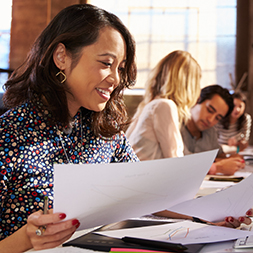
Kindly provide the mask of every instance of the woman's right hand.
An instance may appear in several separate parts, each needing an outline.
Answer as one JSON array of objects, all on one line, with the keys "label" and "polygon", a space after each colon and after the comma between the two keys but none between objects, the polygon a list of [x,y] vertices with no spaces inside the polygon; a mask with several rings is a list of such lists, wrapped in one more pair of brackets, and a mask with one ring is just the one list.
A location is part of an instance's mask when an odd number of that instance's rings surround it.
[{"label": "woman's right hand", "polygon": [[[72,235],[80,225],[80,222],[76,219],[74,219],[63,221],[67,216],[63,213],[54,213],[51,209],[48,214],[43,214],[42,211],[38,211],[32,214],[28,217],[27,223],[26,232],[35,250],[39,250],[57,247],[71,237]],[[43,234],[40,236],[36,234],[36,230],[46,225],[46,229]]]},{"label": "woman's right hand", "polygon": [[224,175],[234,175],[234,173],[238,170],[243,169],[245,166],[245,161],[237,154],[234,156],[233,156],[226,158],[218,160],[215,162],[216,168],[216,173],[221,173]]}]

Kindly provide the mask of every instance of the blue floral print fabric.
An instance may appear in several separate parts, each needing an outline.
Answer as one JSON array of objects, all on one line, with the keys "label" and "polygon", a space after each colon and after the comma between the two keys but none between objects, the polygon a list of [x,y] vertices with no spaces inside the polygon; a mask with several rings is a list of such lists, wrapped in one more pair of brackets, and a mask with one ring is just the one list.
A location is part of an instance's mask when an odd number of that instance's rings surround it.
[{"label": "blue floral print fabric", "polygon": [[90,116],[91,112],[83,108],[75,115],[72,129],[67,133],[61,130],[64,129],[59,125],[49,123],[51,116],[49,112],[45,110],[40,113],[37,109],[41,103],[35,104],[29,102],[8,111],[0,117],[0,226],[0,240],[10,235],[26,224],[27,217],[32,213],[42,208],[45,194],[49,197],[49,208],[53,208],[53,163],[100,163],[123,162],[134,162],[138,160],[123,132],[110,138],[96,138],[90,128]]}]

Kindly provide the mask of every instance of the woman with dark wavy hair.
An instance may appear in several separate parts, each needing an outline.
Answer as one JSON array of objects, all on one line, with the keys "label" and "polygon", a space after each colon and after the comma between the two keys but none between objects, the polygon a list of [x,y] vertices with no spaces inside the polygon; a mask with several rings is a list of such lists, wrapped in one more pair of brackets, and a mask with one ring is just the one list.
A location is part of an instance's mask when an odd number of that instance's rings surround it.
[{"label": "woman with dark wavy hair", "polygon": [[241,151],[245,149],[248,145],[250,135],[251,127],[252,120],[250,115],[245,112],[246,108],[246,104],[247,98],[243,92],[239,91],[235,91],[232,95],[234,104],[234,108],[229,117],[226,118],[217,124],[215,127],[218,133],[218,141],[222,148],[225,153],[233,153]]},{"label": "woman with dark wavy hair", "polygon": [[[53,209],[53,163],[101,163],[138,161],[123,132],[127,117],[122,91],[135,83],[136,74],[135,55],[135,43],[129,31],[115,15],[94,6],[86,4],[68,6],[58,14],[38,37],[27,58],[20,68],[15,71],[5,85],[4,104],[10,109],[0,117],[0,198],[1,202],[0,213],[0,252],[22,252],[30,248],[39,249],[55,247],[69,238],[80,224],[78,220],[74,219],[65,221],[65,213],[43,215],[40,210],[45,196],[49,199],[49,209]],[[40,228],[46,225],[46,230]]]}]

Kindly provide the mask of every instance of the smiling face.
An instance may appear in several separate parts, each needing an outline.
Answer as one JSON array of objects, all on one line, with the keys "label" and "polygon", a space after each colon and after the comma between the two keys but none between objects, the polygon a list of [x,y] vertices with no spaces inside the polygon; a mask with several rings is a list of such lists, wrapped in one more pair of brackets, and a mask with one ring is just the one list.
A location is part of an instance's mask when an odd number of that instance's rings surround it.
[{"label": "smiling face", "polygon": [[67,79],[63,85],[67,85],[69,89],[70,93],[67,93],[68,106],[71,115],[74,116],[81,106],[91,110],[99,112],[104,109],[113,91],[119,84],[121,72],[125,66],[126,54],[126,44],[121,34],[116,30],[110,27],[106,27],[100,30],[98,39],[93,45],[85,46],[82,50],[80,59],[74,68],[71,68],[72,60],[66,51],[66,49],[63,44],[59,44],[58,48],[55,52],[55,62],[59,61],[57,66],[59,69],[63,70],[66,75]]},{"label": "smiling face", "polygon": [[243,114],[245,110],[245,103],[241,100],[237,98],[234,98],[233,100],[234,104],[234,108],[231,114],[231,118],[235,120],[235,121],[239,119]]},{"label": "smiling face", "polygon": [[192,121],[194,124],[195,128],[199,131],[203,131],[212,127],[218,123],[223,117],[225,117],[229,109],[228,105],[226,103],[219,95],[215,94],[211,99],[204,100],[201,104],[197,104],[191,109]]}]

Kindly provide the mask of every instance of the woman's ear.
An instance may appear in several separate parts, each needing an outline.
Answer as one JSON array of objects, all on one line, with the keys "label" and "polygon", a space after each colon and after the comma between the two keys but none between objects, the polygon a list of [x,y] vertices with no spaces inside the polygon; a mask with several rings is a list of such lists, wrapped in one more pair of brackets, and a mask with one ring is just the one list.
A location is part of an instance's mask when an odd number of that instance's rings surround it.
[{"label": "woman's ear", "polygon": [[53,54],[53,59],[56,66],[61,70],[65,70],[66,66],[67,68],[67,64],[68,58],[66,48],[64,44],[60,43],[59,43],[56,48]]}]

